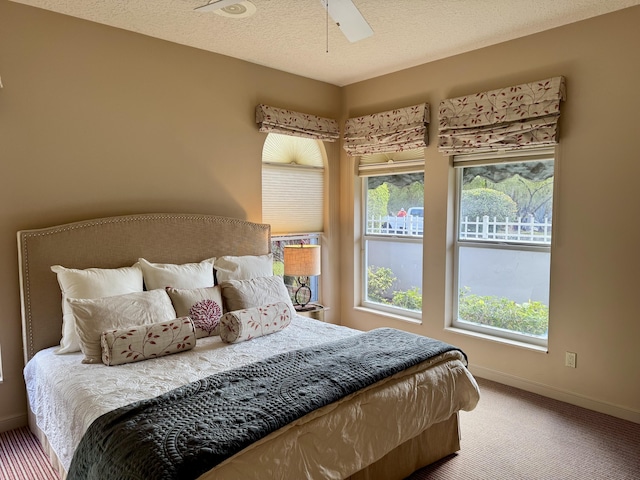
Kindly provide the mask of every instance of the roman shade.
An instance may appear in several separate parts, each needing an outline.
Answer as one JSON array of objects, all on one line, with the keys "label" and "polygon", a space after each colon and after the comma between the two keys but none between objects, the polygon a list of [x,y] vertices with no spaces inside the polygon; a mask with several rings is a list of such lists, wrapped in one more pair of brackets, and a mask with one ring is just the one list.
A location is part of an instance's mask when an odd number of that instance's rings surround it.
[{"label": "roman shade", "polygon": [[560,102],[565,99],[565,79],[561,76],[544,80],[445,100],[440,103],[439,112],[439,151],[445,154],[472,153],[542,147],[556,144],[558,137],[557,125],[560,114]]},{"label": "roman shade", "polygon": [[427,126],[429,122],[429,105],[425,103],[412,106],[349,119],[345,122],[344,148],[348,155],[355,156],[384,153],[393,153],[422,148],[428,145],[428,135]]},{"label": "roman shade", "polygon": [[262,104],[259,104],[256,108],[256,122],[259,126],[259,132],[275,133],[332,142],[339,138],[339,127],[336,120],[274,107]]}]

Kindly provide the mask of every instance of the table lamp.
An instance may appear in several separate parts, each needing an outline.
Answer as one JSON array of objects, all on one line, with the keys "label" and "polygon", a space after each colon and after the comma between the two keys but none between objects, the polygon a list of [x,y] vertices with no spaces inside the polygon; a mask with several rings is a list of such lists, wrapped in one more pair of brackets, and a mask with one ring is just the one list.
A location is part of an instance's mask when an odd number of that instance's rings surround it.
[{"label": "table lamp", "polygon": [[297,277],[299,286],[294,295],[295,303],[295,307],[299,309],[303,308],[308,304],[312,297],[311,290],[308,284],[310,276],[320,275],[321,271],[321,249],[319,245],[299,244],[301,245],[289,245],[284,247],[284,275]]}]

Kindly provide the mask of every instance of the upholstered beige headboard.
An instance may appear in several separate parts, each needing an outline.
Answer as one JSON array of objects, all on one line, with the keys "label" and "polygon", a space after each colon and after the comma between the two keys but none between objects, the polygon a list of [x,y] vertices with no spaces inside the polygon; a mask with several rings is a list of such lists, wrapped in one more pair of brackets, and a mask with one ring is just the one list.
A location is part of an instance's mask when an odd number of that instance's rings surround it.
[{"label": "upholstered beige headboard", "polygon": [[141,214],[95,219],[35,230],[18,231],[18,247],[24,352],[25,362],[41,349],[59,344],[62,330],[61,294],[55,274],[50,270],[50,266],[58,264],[70,268],[113,268],[133,265],[141,256],[153,262],[170,263],[196,262],[207,258],[225,255],[257,255],[270,253],[270,226],[226,217],[192,214]]}]

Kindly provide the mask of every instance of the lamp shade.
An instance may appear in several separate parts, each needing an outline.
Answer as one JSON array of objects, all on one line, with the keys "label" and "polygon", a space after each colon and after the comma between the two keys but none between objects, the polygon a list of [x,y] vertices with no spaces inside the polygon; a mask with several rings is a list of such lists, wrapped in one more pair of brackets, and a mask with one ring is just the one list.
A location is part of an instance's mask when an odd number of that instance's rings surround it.
[{"label": "lamp shade", "polygon": [[303,277],[320,275],[321,271],[321,249],[319,245],[308,245],[292,245],[284,247],[284,274],[288,276],[296,276]]}]

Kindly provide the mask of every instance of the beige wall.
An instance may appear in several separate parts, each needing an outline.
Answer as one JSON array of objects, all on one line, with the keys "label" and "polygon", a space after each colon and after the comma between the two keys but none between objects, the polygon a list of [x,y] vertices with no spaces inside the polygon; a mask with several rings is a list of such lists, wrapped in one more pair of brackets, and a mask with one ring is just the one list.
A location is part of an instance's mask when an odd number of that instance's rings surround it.
[{"label": "beige wall", "polygon": [[[405,328],[459,345],[468,354],[473,373],[640,422],[640,308],[637,303],[640,290],[640,224],[638,220],[640,167],[638,148],[640,100],[640,65],[637,49],[640,44],[640,7],[633,8],[417,67],[345,87],[343,109],[348,118],[425,101],[432,105],[431,143],[426,152],[423,322],[419,326],[354,308],[358,300],[350,286],[358,281],[357,250],[353,247],[359,231],[353,232],[353,213],[360,206],[352,201],[359,185],[352,180],[353,164],[344,157],[342,163],[342,224],[343,298],[341,314],[349,326],[366,329],[384,325]],[[563,74],[567,81],[567,100],[562,106],[554,214],[554,238],[551,273],[549,351],[544,353],[444,330],[450,318],[452,233],[451,168],[448,159],[437,152],[437,106],[442,99],[546,78]],[[577,352],[577,369],[564,367],[565,351]]]},{"label": "beige wall", "polygon": [[[141,212],[185,212],[218,214],[261,221],[261,150],[266,135],[257,131],[254,109],[259,102],[335,118],[340,112],[341,92],[340,88],[237,60],[17,4],[0,0],[0,74],[5,88],[0,90],[0,160],[2,167],[0,197],[0,333],[4,378],[0,388],[0,431],[24,423],[26,408],[22,371],[22,353],[16,243],[16,231],[96,217]],[[330,165],[338,160],[338,146],[327,144]],[[329,199],[337,212],[337,186]],[[335,186],[339,170],[334,168]]]},{"label": "beige wall", "polygon": [[[425,236],[424,317],[420,326],[354,310],[354,194],[353,165],[329,143],[328,249],[324,250],[323,301],[330,306],[331,321],[341,315],[347,324],[365,329],[385,325],[407,328],[460,345],[468,354],[475,373],[640,421],[640,388],[638,380],[640,325],[637,304],[640,231],[633,207],[639,205],[635,179],[640,177],[637,146],[639,97],[633,88],[640,83],[640,66],[634,49],[640,42],[635,26],[640,23],[639,7],[342,88],[333,86],[186,47],[0,0],[0,72],[5,88],[0,90],[0,163],[3,168],[0,201],[0,341],[5,379],[0,386],[0,431],[24,423],[25,405],[15,231],[107,215],[160,211],[222,214],[257,221],[261,218],[260,157],[264,134],[256,132],[254,106],[262,102],[330,117],[359,115],[424,101],[432,104],[431,146],[427,149],[426,212],[429,227]],[[550,352],[543,354],[444,331],[450,283],[450,163],[436,151],[436,112],[439,99],[561,74],[567,76],[568,100],[563,106],[552,274]],[[563,367],[565,349],[578,352],[578,369]]]}]

